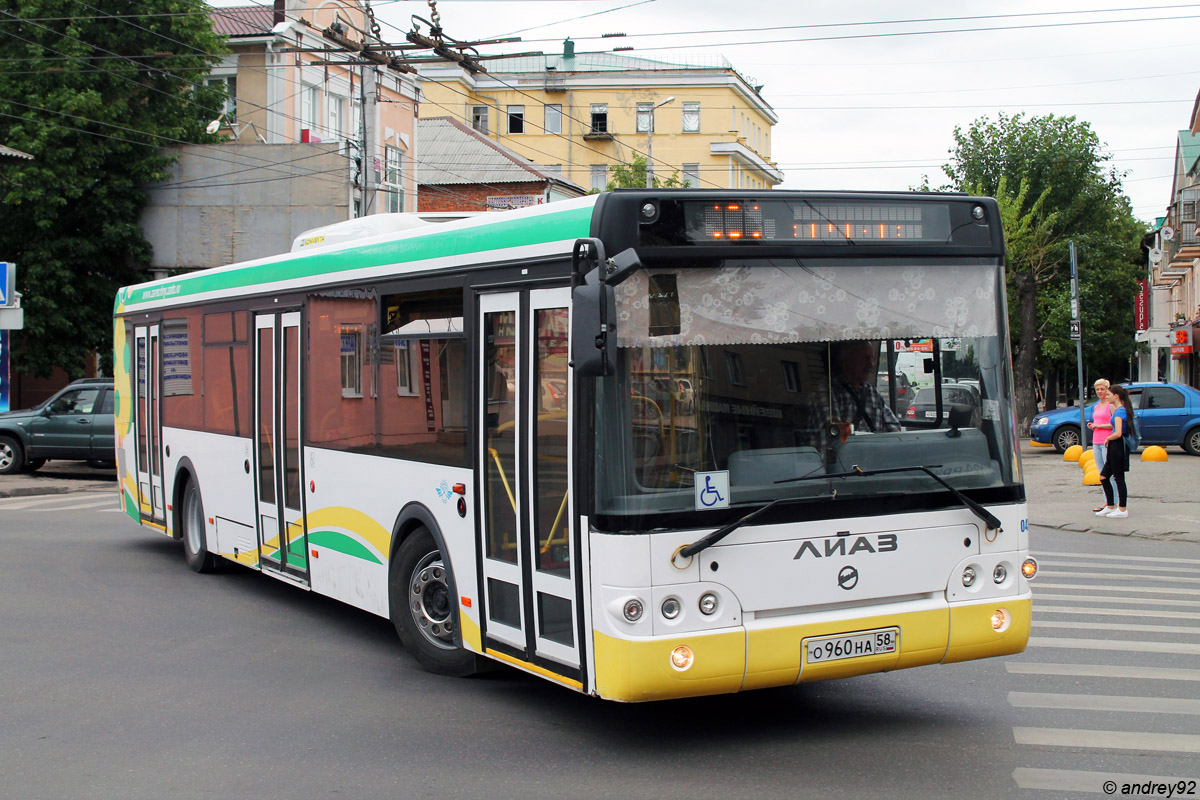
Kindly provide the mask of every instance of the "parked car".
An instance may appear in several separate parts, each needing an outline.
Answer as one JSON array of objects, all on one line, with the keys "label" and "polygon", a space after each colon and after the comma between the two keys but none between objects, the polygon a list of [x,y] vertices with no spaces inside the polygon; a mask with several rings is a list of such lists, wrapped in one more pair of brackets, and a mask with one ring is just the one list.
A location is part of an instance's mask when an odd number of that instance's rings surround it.
[{"label": "parked car", "polygon": [[[948,422],[951,409],[957,407],[969,414],[968,427],[978,427],[981,423],[981,398],[978,389],[968,384],[944,383],[939,386],[932,386],[920,389],[906,411],[901,421],[905,424],[912,424],[916,427],[923,426],[933,426]],[[939,422],[937,410],[937,396],[940,391],[942,401],[942,414]]]},{"label": "parked car", "polygon": [[[898,417],[902,417],[913,400],[916,389],[911,383],[906,373],[897,371],[896,376],[896,392],[893,410]],[[882,398],[890,397],[889,376],[887,372],[878,372],[876,388]]]},{"label": "parked car", "polygon": [[115,457],[114,403],[115,401],[112,378],[95,378],[75,381],[38,406],[29,409],[0,413],[0,474],[36,470],[52,459],[88,461],[94,465],[110,465]]},{"label": "parked car", "polygon": [[[1129,392],[1135,411],[1136,424],[1141,445],[1179,446],[1192,455],[1200,456],[1200,391],[1180,383],[1130,383],[1125,385]],[[1058,452],[1063,452],[1069,447],[1076,444],[1090,445],[1091,437],[1082,440],[1079,406],[1072,406],[1036,415],[1031,425],[1031,438],[1036,442],[1053,445]],[[1095,402],[1085,408],[1085,420],[1090,421]]]}]

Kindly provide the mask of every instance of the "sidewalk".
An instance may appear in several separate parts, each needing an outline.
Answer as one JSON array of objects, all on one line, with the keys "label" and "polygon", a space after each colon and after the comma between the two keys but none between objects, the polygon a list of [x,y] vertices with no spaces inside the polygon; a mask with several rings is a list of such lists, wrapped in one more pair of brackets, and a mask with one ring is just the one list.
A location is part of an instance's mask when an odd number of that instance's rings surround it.
[{"label": "sidewalk", "polygon": [[1082,486],[1083,471],[1077,463],[1066,461],[1053,447],[1032,447],[1028,440],[1022,440],[1021,449],[1031,525],[1067,530],[1200,543],[1200,458],[1188,455],[1177,447],[1167,447],[1168,462],[1141,462],[1140,455],[1132,457],[1127,475],[1129,518],[1111,519],[1094,516],[1092,509],[1105,503],[1101,486]]},{"label": "sidewalk", "polygon": [[73,461],[49,461],[37,472],[0,475],[0,498],[26,496],[57,494],[75,491],[106,491],[115,493],[117,480],[115,470],[95,469],[83,462]]}]

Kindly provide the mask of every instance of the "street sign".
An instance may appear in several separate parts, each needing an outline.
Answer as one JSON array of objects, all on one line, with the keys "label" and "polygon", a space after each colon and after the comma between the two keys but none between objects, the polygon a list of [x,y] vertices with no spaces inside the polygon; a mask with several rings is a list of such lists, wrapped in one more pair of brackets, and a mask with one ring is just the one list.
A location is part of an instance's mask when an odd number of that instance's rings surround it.
[{"label": "street sign", "polygon": [[15,264],[8,262],[0,262],[0,306],[12,306],[15,302]]},{"label": "street sign", "polygon": [[1076,319],[1072,319],[1070,322],[1070,338],[1073,340],[1081,340],[1081,327],[1080,320]]}]

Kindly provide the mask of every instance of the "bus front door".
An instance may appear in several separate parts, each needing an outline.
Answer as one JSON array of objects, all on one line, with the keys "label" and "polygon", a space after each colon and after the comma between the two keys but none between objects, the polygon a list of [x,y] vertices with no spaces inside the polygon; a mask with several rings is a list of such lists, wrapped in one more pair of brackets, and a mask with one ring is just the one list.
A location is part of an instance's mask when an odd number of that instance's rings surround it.
[{"label": "bus front door", "polygon": [[485,646],[567,676],[577,676],[580,664],[578,594],[580,569],[570,496],[571,433],[570,374],[566,357],[570,290],[563,288],[480,295],[480,424],[481,536]]},{"label": "bus front door", "polygon": [[307,541],[303,511],[303,483],[300,432],[302,408],[300,390],[300,312],[259,314],[255,315],[255,438],[257,522],[260,565],[265,570],[284,574],[303,583],[308,583]]},{"label": "bus front door", "polygon": [[165,500],[162,475],[160,401],[160,325],[134,326],[136,370],[134,414],[139,512],[143,520],[165,528]]}]

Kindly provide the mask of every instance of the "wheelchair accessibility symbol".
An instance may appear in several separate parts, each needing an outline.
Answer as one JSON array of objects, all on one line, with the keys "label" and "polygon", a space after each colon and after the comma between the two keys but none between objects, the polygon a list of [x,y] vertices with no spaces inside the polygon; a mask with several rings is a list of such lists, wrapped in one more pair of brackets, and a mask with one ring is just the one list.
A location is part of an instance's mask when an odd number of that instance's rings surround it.
[{"label": "wheelchair accessibility symbol", "polygon": [[695,509],[702,510],[729,507],[729,471],[717,471],[715,472],[701,472],[695,473]]}]

